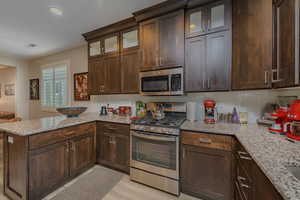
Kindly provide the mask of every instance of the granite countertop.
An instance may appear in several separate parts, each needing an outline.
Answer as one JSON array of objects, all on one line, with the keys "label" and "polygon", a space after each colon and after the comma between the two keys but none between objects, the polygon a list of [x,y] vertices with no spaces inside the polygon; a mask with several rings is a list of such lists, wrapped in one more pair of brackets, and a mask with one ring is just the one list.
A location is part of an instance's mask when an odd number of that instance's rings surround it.
[{"label": "granite countertop", "polygon": [[285,200],[300,200],[300,181],[296,178],[287,170],[286,166],[300,166],[300,142],[293,143],[289,141],[287,141],[285,136],[275,135],[269,133],[266,127],[255,125],[243,125],[219,123],[212,125],[205,124],[202,122],[192,122],[186,121],[181,127],[182,130],[194,131],[230,135],[234,135],[245,148],[272,183]]},{"label": "granite countertop", "polygon": [[28,120],[21,121],[17,122],[6,123],[0,124],[0,130],[11,133],[21,136],[26,136],[35,134],[48,131],[55,130],[60,128],[64,128],[85,123],[96,121],[115,122],[113,123],[131,124],[129,117],[124,117],[113,115],[115,116],[101,116],[97,113],[85,113],[75,118],[68,118],[65,116],[47,117],[38,119]]}]

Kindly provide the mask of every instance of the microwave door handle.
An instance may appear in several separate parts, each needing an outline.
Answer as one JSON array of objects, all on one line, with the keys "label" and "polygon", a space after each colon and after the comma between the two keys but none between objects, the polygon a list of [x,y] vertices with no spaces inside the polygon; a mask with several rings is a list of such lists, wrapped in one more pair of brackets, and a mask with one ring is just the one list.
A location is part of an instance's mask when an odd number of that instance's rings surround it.
[{"label": "microwave door handle", "polygon": [[160,141],[172,142],[176,142],[176,138],[174,137],[167,137],[161,136],[147,135],[140,133],[132,132],[131,135],[136,137],[146,139]]}]

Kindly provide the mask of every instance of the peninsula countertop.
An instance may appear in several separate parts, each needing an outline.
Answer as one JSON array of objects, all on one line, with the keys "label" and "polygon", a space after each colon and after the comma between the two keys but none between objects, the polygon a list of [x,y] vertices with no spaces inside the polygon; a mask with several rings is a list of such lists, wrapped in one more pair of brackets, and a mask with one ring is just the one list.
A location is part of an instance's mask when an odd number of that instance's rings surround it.
[{"label": "peninsula countertop", "polygon": [[234,135],[237,139],[245,148],[272,183],[285,200],[300,200],[300,181],[287,170],[286,166],[300,166],[300,142],[295,142],[293,143],[287,140],[285,136],[276,135],[270,134],[266,127],[255,125],[243,125],[224,123],[218,123],[213,125],[205,124],[202,122],[193,122],[185,121],[181,128],[183,130],[228,135]]},{"label": "peninsula countertop", "polygon": [[66,116],[62,116],[48,117],[30,120],[26,120],[17,122],[7,123],[0,124],[0,130],[14,134],[20,136],[27,136],[48,131],[59,129],[90,122],[99,121],[118,123],[127,124],[131,124],[129,117],[123,117],[114,115],[112,116],[101,116],[97,113],[85,113],[75,118],[67,118]]}]

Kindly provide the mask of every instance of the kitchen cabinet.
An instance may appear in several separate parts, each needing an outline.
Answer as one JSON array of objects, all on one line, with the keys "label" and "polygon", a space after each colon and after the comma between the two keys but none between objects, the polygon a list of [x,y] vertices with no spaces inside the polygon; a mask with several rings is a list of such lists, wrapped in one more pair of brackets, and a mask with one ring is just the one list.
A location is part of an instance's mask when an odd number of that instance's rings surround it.
[{"label": "kitchen cabinet", "polygon": [[94,141],[94,133],[88,133],[84,135],[79,137],[73,138],[70,142],[70,175],[73,176],[78,174],[85,170],[85,169],[90,167],[94,165],[95,161],[95,155],[94,146],[95,148]]},{"label": "kitchen cabinet", "polygon": [[121,78],[122,84],[122,93],[129,94],[139,93],[139,80],[140,60],[140,53],[138,49],[135,50],[127,51],[121,53],[121,60],[122,80]]},{"label": "kitchen cabinet", "polygon": [[[295,38],[296,25],[295,21],[296,11],[296,0],[276,0],[273,5],[274,11],[273,15],[274,29],[273,38],[274,42],[273,53],[273,70],[272,77],[273,87],[287,87],[295,85],[296,78],[295,74],[300,70],[295,70],[300,67],[295,63],[295,47],[296,43]],[[297,11],[299,13],[299,7]]]},{"label": "kitchen cabinet", "polygon": [[98,130],[97,137],[99,138],[97,141],[97,145],[98,151],[97,160],[100,164],[129,173],[129,162],[130,158],[129,151],[129,126],[125,125],[110,123],[98,123]]},{"label": "kitchen cabinet", "polygon": [[17,136],[13,134],[6,133],[4,139],[4,174],[5,178],[4,187],[4,193],[13,200],[36,200],[41,199],[56,189],[95,164],[96,160],[96,148],[95,144],[96,128],[95,123],[84,124],[27,136]]},{"label": "kitchen cabinet", "polygon": [[181,188],[182,192],[204,199],[215,199],[230,200],[233,198],[232,167],[232,138],[229,136],[225,136],[201,133],[183,131],[181,135],[181,173]]},{"label": "kitchen cabinet", "polygon": [[272,4],[272,0],[233,0],[233,52],[232,59],[233,57],[232,74],[232,89],[254,89],[271,88],[272,52],[272,33],[273,27]]},{"label": "kitchen cabinet", "polygon": [[185,76],[186,86],[185,91],[189,92],[210,91],[230,90],[231,70],[231,52],[227,50],[231,48],[231,40],[229,31],[224,31],[226,32],[221,32],[209,34],[205,36],[199,36],[187,39],[186,42],[186,78]]},{"label": "kitchen cabinet", "polygon": [[103,65],[105,72],[105,76],[104,93],[107,94],[117,94],[121,93],[121,73],[120,57],[118,53],[117,55],[113,55],[104,57],[103,60]]},{"label": "kitchen cabinet", "polygon": [[235,152],[236,165],[235,190],[235,200],[263,200],[267,199],[278,200],[284,200],[281,196],[276,190],[273,185],[270,181],[264,174],[259,167],[252,158],[242,145],[237,141]]},{"label": "kitchen cabinet", "polygon": [[60,143],[52,145],[39,149],[30,152],[29,159],[29,199],[40,199],[41,196],[44,196],[56,187],[58,183],[62,183],[68,178],[69,174],[69,146],[68,142],[60,142]]},{"label": "kitchen cabinet", "polygon": [[163,68],[169,68],[174,67],[183,66],[184,62],[184,10],[180,10],[159,17],[144,21],[140,23],[140,37],[142,58],[142,62],[141,71],[151,70]]},{"label": "kitchen cabinet", "polygon": [[185,29],[187,39],[188,38],[220,31],[225,31],[231,29],[232,11],[231,0],[221,0],[223,1],[218,1],[202,6],[188,10],[186,14],[186,24]]},{"label": "kitchen cabinet", "polygon": [[101,93],[104,93],[105,85],[106,70],[104,64],[104,59],[98,58],[96,59],[90,59],[88,62],[88,90],[90,95],[97,95]]}]

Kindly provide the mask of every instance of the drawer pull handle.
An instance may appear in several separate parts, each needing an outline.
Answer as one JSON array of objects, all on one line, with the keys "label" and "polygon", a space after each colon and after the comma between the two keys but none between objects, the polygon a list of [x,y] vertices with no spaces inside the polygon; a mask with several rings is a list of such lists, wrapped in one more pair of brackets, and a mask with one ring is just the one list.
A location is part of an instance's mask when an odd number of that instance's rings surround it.
[{"label": "drawer pull handle", "polygon": [[252,160],[252,158],[248,156],[249,154],[245,152],[239,151],[238,152],[239,158],[245,160]]},{"label": "drawer pull handle", "polygon": [[243,181],[246,181],[246,178],[239,176],[238,175],[238,179],[237,177],[239,183],[242,188],[244,188],[249,189],[251,187],[248,185],[243,183]]},{"label": "drawer pull handle", "polygon": [[64,135],[68,136],[71,136],[75,134],[75,131],[70,131],[72,132],[68,132]]},{"label": "drawer pull handle", "polygon": [[199,138],[199,142],[202,143],[207,144],[211,144],[212,142],[212,140],[207,138]]}]

